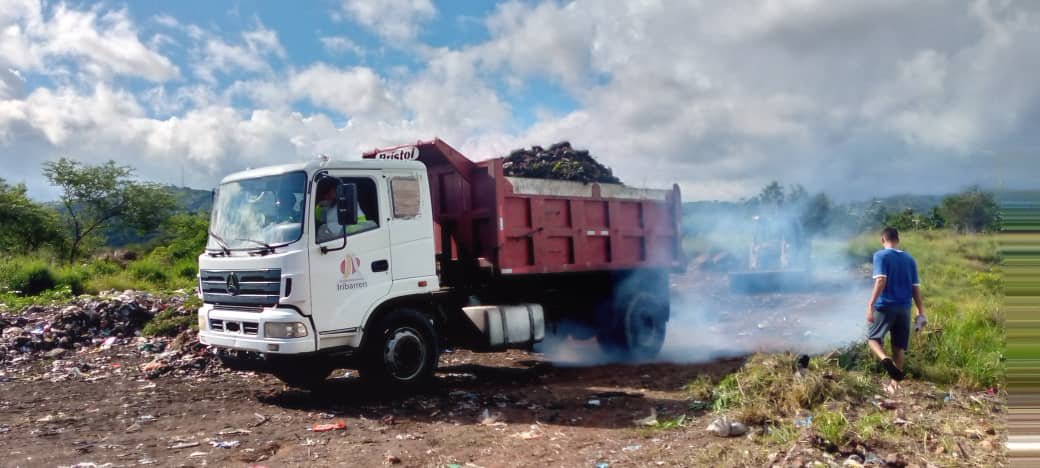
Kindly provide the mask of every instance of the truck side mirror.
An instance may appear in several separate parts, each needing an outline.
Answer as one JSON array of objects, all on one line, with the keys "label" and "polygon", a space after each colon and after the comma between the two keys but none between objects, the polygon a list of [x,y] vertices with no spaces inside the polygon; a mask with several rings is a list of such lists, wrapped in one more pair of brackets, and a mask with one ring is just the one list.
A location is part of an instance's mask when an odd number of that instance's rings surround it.
[{"label": "truck side mirror", "polygon": [[340,224],[346,229],[346,226],[357,224],[358,220],[357,197],[357,189],[356,184],[350,183],[341,183],[336,186],[337,204],[337,216]]}]

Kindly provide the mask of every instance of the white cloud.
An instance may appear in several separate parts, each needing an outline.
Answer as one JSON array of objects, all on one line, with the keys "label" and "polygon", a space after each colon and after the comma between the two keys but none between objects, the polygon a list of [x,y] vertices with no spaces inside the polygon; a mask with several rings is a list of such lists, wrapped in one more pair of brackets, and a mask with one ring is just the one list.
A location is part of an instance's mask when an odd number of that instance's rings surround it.
[{"label": "white cloud", "polygon": [[326,51],[331,54],[337,55],[346,53],[350,53],[359,57],[365,57],[365,50],[348,37],[344,36],[324,36],[319,39]]},{"label": "white cloud", "polygon": [[343,13],[361,25],[371,30],[384,39],[394,42],[409,42],[416,38],[422,25],[436,16],[436,9],[430,0],[341,0],[339,7]]},{"label": "white cloud", "polygon": [[[750,0],[735,2],[508,2],[486,19],[488,40],[460,48],[436,48],[417,43],[418,32],[438,15],[430,2],[399,0],[391,5],[364,1],[342,2],[339,11],[394,46],[408,44],[411,60],[390,59],[378,68],[297,62],[276,33],[258,22],[246,31],[215,32],[163,15],[150,18],[179,42],[155,36],[143,47],[126,10],[78,10],[62,5],[43,10],[35,1],[0,6],[0,156],[8,177],[38,178],[40,161],[64,155],[97,162],[112,158],[136,166],[144,178],[177,183],[182,169],[193,186],[209,187],[229,171],[311,157],[318,152],[355,158],[362,150],[438,136],[476,158],[504,154],[517,147],[565,140],[589,149],[628,183],[666,187],[679,181],[687,199],[748,197],[772,179],[828,190],[842,198],[861,198],[895,192],[936,192],[999,179],[1010,187],[1033,184],[1040,138],[1033,128],[1040,114],[1040,6],[1014,1],[916,1],[838,2],[818,0]],[[185,47],[194,76],[175,82],[177,68],[155,50],[160,46],[173,51]],[[347,36],[320,37],[328,53],[365,53]],[[107,79],[118,74],[159,81],[141,91],[130,91]],[[83,41],[52,40],[58,30],[76,32]],[[568,96],[566,104],[551,101],[559,92]],[[560,88],[547,95],[539,93],[543,86]],[[45,72],[47,80],[21,79]]]},{"label": "white cloud", "polygon": [[351,117],[389,117],[396,115],[398,107],[382,80],[373,70],[365,67],[356,67],[348,69],[340,69],[319,63],[289,77],[289,90],[294,96],[308,98],[312,103]]},{"label": "white cloud", "polygon": [[56,60],[69,59],[77,61],[77,68],[100,79],[107,79],[114,75],[136,76],[153,81],[165,81],[179,76],[179,70],[170,60],[142,43],[126,9],[103,12],[99,9],[79,10],[60,3],[51,9],[49,17],[41,10],[39,3],[27,1],[6,2],[0,9],[5,12],[0,14],[0,65],[48,73]]},{"label": "white cloud", "polygon": [[193,71],[197,77],[207,82],[215,82],[218,73],[229,74],[238,72],[267,73],[272,69],[269,62],[273,57],[286,58],[286,53],[278,38],[277,33],[258,23],[255,28],[241,33],[241,43],[232,44],[213,34],[202,30],[193,25],[187,31],[190,36],[202,42],[201,50],[195,52]]}]

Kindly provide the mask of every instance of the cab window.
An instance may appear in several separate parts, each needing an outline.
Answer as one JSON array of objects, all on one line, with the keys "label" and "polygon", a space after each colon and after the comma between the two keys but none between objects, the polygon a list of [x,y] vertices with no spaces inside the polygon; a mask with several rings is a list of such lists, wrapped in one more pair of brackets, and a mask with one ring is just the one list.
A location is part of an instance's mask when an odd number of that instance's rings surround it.
[{"label": "cab window", "polygon": [[357,224],[345,226],[345,231],[348,236],[379,228],[379,205],[376,184],[373,179],[365,177],[344,177],[340,178],[327,178],[320,181],[317,185],[315,196],[315,239],[318,244],[343,237],[344,227],[339,219],[336,207],[336,180],[342,183],[353,184],[357,187],[358,211],[358,217]]}]

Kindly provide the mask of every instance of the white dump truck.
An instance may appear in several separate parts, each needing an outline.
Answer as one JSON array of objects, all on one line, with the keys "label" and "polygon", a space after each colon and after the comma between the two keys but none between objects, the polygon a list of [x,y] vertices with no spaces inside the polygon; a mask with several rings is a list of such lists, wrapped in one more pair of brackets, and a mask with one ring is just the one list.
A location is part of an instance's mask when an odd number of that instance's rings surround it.
[{"label": "white dump truck", "polygon": [[567,332],[583,339],[596,337],[604,348],[638,359],[649,359],[661,349],[669,314],[668,273],[686,266],[679,249],[679,190],[647,190],[619,185],[505,177],[501,158],[474,163],[440,139],[367,152],[360,161],[316,161],[248,170],[227,176],[216,189],[207,247],[199,258],[199,293],[205,303],[198,311],[200,341],[216,348],[226,366],[270,372],[294,387],[315,387],[337,368],[357,369],[362,377],[400,387],[419,385],[433,376],[441,350],[450,347],[486,351],[530,346],[568,322]]}]

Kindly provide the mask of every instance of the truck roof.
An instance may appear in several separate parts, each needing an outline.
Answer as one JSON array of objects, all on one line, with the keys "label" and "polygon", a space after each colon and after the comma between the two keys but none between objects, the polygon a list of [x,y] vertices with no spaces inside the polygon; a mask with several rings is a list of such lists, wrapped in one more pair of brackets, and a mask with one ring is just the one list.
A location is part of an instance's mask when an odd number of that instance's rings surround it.
[{"label": "truck roof", "polygon": [[320,160],[316,159],[311,161],[261,167],[249,169],[231,174],[223,178],[220,183],[223,184],[229,182],[267,176],[278,175],[296,171],[304,171],[310,174],[321,169],[360,170],[373,170],[396,169],[426,171],[425,165],[418,161],[384,160],[329,160],[323,164]]}]

